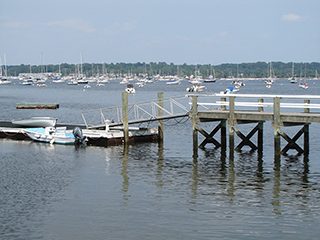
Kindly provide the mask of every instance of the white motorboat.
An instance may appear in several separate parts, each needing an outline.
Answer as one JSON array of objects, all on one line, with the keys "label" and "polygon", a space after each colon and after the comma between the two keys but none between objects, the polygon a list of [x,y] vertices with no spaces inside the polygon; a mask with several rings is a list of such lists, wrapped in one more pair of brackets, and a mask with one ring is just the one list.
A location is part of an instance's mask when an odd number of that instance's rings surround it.
[{"label": "white motorboat", "polygon": [[224,91],[219,92],[222,94],[231,94],[236,93],[241,89],[237,88],[229,87]]},{"label": "white motorboat", "polygon": [[32,117],[30,118],[22,119],[12,120],[12,124],[18,125],[20,126],[37,127],[50,127],[55,126],[56,122],[57,122],[57,118],[47,117]]},{"label": "white motorboat", "polygon": [[189,88],[190,87],[186,88],[187,93],[188,92],[203,92],[206,87],[199,84],[194,84],[193,86]]},{"label": "white motorboat", "polygon": [[134,90],[133,84],[128,84],[125,90],[128,94],[134,94],[135,92],[135,88]]},{"label": "white motorboat", "polygon": [[48,143],[53,144],[65,144],[63,145],[69,144],[73,144],[75,143],[75,139],[74,135],[70,133],[66,133],[66,127],[55,128],[53,127],[47,127],[45,128],[28,128],[23,130],[31,139],[35,141]]},{"label": "white motorboat", "polygon": [[0,85],[12,84],[11,83],[11,81],[6,79],[1,79],[0,77]]},{"label": "white motorboat", "polygon": [[167,83],[166,81],[166,85],[179,85],[181,83],[180,79],[175,79],[173,80],[169,80]]}]

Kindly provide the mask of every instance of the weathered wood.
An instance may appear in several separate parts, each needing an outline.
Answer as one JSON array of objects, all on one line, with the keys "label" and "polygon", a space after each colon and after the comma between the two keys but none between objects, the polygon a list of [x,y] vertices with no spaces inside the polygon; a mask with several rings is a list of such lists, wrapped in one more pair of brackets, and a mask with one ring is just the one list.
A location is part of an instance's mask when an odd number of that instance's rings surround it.
[{"label": "weathered wood", "polygon": [[[258,111],[260,112],[263,112],[264,110],[264,108],[262,107],[258,107]],[[258,99],[258,101],[259,103],[263,103],[265,101],[262,99]]]},{"label": "weathered wood", "polygon": [[221,145],[218,141],[213,138],[213,137],[221,128],[221,122],[219,125],[214,128],[212,132],[209,134],[201,128],[198,125],[197,127],[198,131],[203,135],[204,135],[206,139],[199,145],[200,148],[204,148],[207,143],[212,143],[217,147],[221,147]]},{"label": "weathered wood", "polygon": [[230,96],[229,99],[229,117],[228,121],[229,127],[229,146],[230,154],[233,154],[234,150],[234,125],[236,120],[235,119],[235,98],[232,96]]},{"label": "weathered wood", "polygon": [[274,101],[273,112],[273,118],[274,136],[274,152],[275,156],[280,155],[281,146],[280,143],[280,137],[279,133],[280,129],[280,98],[278,97],[276,97],[272,100]]},{"label": "weathered wood", "polygon": [[226,129],[226,120],[222,120],[220,124],[221,124],[221,146],[223,153],[226,149],[227,144]]},{"label": "weathered wood", "polygon": [[[226,105],[221,105],[221,107],[219,107],[223,110],[226,110]],[[221,102],[226,102],[226,98],[221,98]]]},{"label": "weathered wood", "polygon": [[129,143],[129,132],[128,115],[128,93],[126,92],[122,92],[122,108],[123,120],[124,138],[124,142],[125,144]]},{"label": "weathered wood", "polygon": [[[158,109],[158,117],[162,117],[163,115],[163,92],[159,92],[161,93],[158,93],[158,104],[160,107]],[[158,127],[159,141],[162,142],[164,137],[163,130],[164,132],[163,125],[163,120],[161,119],[159,120],[158,121]]]},{"label": "weathered wood", "polygon": [[243,135],[238,129],[234,127],[234,129],[236,133],[242,140],[242,141],[235,149],[236,151],[240,151],[243,146],[248,145],[252,150],[256,150],[257,148],[257,147],[250,139],[258,130],[258,124],[247,136]]},{"label": "weathered wood", "polygon": [[258,154],[261,155],[263,151],[263,122],[259,122],[258,125]]},{"label": "weathered wood", "polygon": [[192,97],[192,115],[191,120],[193,128],[193,153],[194,157],[198,156],[198,136],[197,132],[198,132],[197,128],[198,118],[198,111],[197,96],[195,95],[193,96]]},{"label": "weathered wood", "polygon": [[283,149],[283,150],[279,153],[284,154],[290,149],[294,149],[298,151],[299,153],[303,153],[304,151],[296,142],[296,141],[303,133],[303,127],[292,139],[287,135],[280,129],[278,131],[281,137],[282,136],[288,143]]},{"label": "weathered wood", "polygon": [[[305,108],[304,111],[305,113],[309,113],[310,111],[310,109],[309,108]],[[310,104],[310,100],[304,100],[305,105],[306,104]]]},{"label": "weathered wood", "polygon": [[304,153],[305,155],[309,155],[309,124],[305,124],[303,128],[304,134]]},{"label": "weathered wood", "polygon": [[20,104],[16,104],[16,109],[55,109],[59,108],[59,104],[51,104],[35,103],[18,103]]}]

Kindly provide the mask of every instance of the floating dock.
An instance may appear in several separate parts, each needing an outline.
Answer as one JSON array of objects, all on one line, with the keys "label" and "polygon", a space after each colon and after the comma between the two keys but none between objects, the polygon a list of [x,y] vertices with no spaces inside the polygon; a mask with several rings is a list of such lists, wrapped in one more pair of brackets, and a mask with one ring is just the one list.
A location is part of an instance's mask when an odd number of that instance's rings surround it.
[{"label": "floating dock", "polygon": [[[85,125],[75,125],[57,124],[56,127],[62,127],[62,126],[67,128],[67,132],[72,134],[73,129],[76,127],[82,128],[83,134],[87,140],[86,145],[91,146],[101,146],[105,147],[109,146],[120,145],[125,142],[124,130],[120,127],[110,127],[109,131],[103,130],[95,130],[85,129]],[[129,128],[129,136],[128,143],[131,144],[139,142],[157,142],[159,137],[156,129],[146,128]],[[10,139],[15,140],[33,140],[25,133],[24,128],[15,127],[11,122],[0,121],[0,138]]]},{"label": "floating dock", "polygon": [[53,103],[19,103],[17,104],[16,105],[16,109],[57,109],[59,108],[59,104]]}]

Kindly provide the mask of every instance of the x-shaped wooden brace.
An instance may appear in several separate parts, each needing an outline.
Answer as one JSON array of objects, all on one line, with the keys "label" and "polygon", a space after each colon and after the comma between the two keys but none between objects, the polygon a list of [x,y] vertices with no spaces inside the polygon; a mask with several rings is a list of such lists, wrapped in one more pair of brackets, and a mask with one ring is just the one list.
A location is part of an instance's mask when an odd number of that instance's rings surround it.
[{"label": "x-shaped wooden brace", "polygon": [[243,135],[240,131],[233,126],[233,128],[236,133],[242,140],[242,142],[234,149],[237,151],[241,150],[241,149],[244,145],[248,145],[249,146],[254,150],[258,149],[258,148],[254,143],[250,141],[250,139],[259,129],[259,125],[257,125],[247,136]]},{"label": "x-shaped wooden brace", "polygon": [[221,147],[221,145],[218,141],[213,138],[214,135],[218,132],[221,127],[221,123],[217,125],[213,131],[209,134],[197,125],[196,126],[197,130],[204,136],[205,136],[206,139],[199,145],[200,148],[204,148],[204,146],[208,143],[212,143],[217,147]]},{"label": "x-shaped wooden brace", "polygon": [[304,132],[304,131],[303,127],[292,139],[287,135],[280,129],[278,129],[278,132],[288,143],[283,149],[281,152],[281,154],[285,154],[289,149],[295,149],[300,153],[304,153],[304,151],[296,142]]}]

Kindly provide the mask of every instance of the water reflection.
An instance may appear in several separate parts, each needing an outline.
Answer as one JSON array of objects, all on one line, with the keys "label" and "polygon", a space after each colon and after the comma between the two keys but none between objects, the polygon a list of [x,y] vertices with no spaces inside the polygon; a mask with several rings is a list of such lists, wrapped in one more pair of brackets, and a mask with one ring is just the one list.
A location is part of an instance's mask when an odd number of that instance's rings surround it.
[{"label": "water reflection", "polygon": [[128,203],[127,202],[130,197],[132,197],[128,194],[129,184],[128,167],[128,162],[129,156],[128,158],[129,150],[129,144],[124,144],[123,147],[123,155],[122,170],[121,175],[123,178],[122,186],[123,200],[121,204],[122,206],[127,207]]},{"label": "water reflection", "polygon": [[163,187],[164,183],[163,180],[162,175],[164,164],[164,150],[163,141],[160,141],[158,144],[158,152],[157,169],[157,173],[156,177],[157,181],[157,187]]}]

